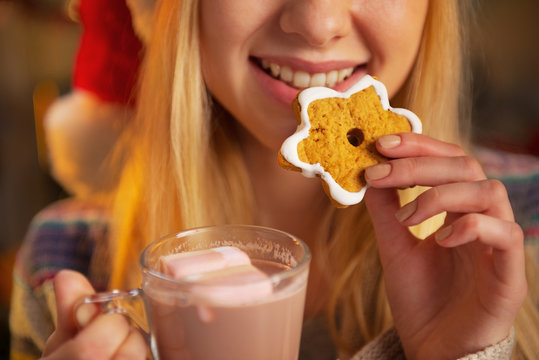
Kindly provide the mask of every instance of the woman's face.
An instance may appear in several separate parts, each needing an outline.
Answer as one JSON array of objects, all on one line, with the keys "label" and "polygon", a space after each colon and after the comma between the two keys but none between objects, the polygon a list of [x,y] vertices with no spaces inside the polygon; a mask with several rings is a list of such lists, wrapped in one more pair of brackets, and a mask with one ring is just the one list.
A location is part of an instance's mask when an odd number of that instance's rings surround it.
[{"label": "woman's face", "polygon": [[324,85],[343,92],[365,74],[373,75],[386,84],[390,98],[397,92],[407,78],[416,57],[428,8],[428,0],[201,0],[201,53],[204,79],[210,91],[219,101],[252,135],[269,148],[277,150],[283,140],[293,132],[297,125],[291,109],[291,103],[299,90],[308,86]]}]

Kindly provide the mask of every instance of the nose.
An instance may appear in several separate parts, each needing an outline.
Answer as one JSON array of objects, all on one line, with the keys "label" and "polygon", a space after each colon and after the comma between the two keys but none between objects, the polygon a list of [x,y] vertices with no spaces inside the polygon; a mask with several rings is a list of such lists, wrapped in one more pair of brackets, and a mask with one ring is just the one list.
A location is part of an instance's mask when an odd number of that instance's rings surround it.
[{"label": "nose", "polygon": [[330,43],[335,39],[341,38],[350,32],[352,20],[348,4],[350,0],[290,0],[284,7],[279,20],[282,31],[288,34],[296,34],[301,36],[310,45],[316,47],[323,47]]}]

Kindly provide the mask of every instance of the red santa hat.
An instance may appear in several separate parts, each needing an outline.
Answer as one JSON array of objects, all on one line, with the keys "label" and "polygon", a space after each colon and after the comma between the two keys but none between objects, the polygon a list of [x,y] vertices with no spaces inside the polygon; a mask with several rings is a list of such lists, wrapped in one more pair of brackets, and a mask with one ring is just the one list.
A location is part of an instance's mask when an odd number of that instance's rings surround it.
[{"label": "red santa hat", "polygon": [[94,94],[105,101],[123,104],[132,103],[134,99],[133,89],[137,80],[138,69],[142,58],[143,45],[135,33],[132,24],[132,17],[125,0],[80,0],[79,7],[80,20],[83,30],[75,63],[73,79],[74,88],[86,90]]},{"label": "red santa hat", "polygon": [[87,196],[107,187],[114,182],[116,169],[111,169],[105,160],[127,121],[132,117],[133,109],[136,99],[136,86],[139,68],[144,54],[144,44],[149,38],[153,8],[155,0],[79,0],[77,6],[82,32],[80,43],[74,64],[72,92],[56,100],[47,112],[44,121],[45,137],[48,151],[51,174],[67,191],[77,196]]}]

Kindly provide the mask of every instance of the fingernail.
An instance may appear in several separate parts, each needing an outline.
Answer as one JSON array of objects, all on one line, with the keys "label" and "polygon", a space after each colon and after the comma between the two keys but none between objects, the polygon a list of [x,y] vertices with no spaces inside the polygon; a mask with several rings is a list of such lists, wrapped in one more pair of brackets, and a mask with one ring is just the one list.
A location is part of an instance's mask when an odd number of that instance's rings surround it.
[{"label": "fingernail", "polygon": [[399,222],[402,222],[409,218],[416,211],[417,207],[417,201],[413,201],[405,205],[398,210],[396,211],[395,216]]},{"label": "fingernail", "polygon": [[378,141],[381,147],[385,149],[390,149],[398,146],[401,142],[401,137],[397,135],[388,135],[379,138]]},{"label": "fingernail", "polygon": [[373,180],[377,180],[385,177],[389,175],[391,171],[391,165],[387,164],[380,164],[378,165],[372,166],[366,169],[365,171],[365,175],[367,179]]},{"label": "fingernail", "polygon": [[440,242],[444,240],[451,235],[452,231],[453,230],[451,225],[448,226],[436,232],[435,236],[435,240],[438,242]]},{"label": "fingernail", "polygon": [[81,328],[85,327],[95,316],[98,312],[98,309],[96,305],[91,303],[86,303],[88,304],[81,304],[77,309],[75,315],[76,321],[78,326]]}]

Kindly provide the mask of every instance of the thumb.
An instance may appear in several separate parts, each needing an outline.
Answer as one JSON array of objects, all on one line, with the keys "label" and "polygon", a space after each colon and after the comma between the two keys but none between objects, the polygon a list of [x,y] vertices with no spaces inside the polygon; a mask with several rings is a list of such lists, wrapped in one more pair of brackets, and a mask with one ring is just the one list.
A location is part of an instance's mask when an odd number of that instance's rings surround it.
[{"label": "thumb", "polygon": [[[70,270],[62,270],[56,274],[54,281],[54,285],[56,301],[57,317],[57,324],[56,329],[47,342],[43,356],[53,351],[76,334],[78,330],[78,325],[75,316],[75,306],[81,298],[95,293],[94,289],[86,278],[80,273]],[[98,311],[94,308],[86,311],[93,311],[94,315]],[[86,316],[91,318],[91,315]]]},{"label": "thumb", "polygon": [[400,208],[398,193],[395,189],[378,189],[369,187],[365,195],[365,203],[373,224],[376,235],[380,256],[382,264],[386,264],[392,260],[396,255],[401,254],[415,245],[417,241],[410,233],[408,229],[399,222],[395,216],[396,211]]}]

